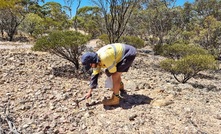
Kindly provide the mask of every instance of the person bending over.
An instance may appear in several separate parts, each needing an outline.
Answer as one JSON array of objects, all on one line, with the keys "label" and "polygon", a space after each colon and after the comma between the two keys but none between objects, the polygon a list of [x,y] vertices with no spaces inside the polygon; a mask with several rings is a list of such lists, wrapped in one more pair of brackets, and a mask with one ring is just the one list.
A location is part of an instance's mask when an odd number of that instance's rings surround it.
[{"label": "person bending over", "polygon": [[119,43],[113,43],[115,44],[110,44],[106,45],[101,48],[96,52],[87,52],[82,55],[81,59],[82,65],[84,65],[86,71],[87,71],[91,68],[93,68],[93,72],[91,76],[90,84],[90,88],[86,94],[86,98],[88,98],[91,96],[93,89],[97,88],[98,82],[98,77],[102,68],[104,68],[105,72],[108,77],[112,76],[113,84],[113,89],[112,87],[113,94],[111,98],[102,101],[103,105],[108,106],[120,105],[119,104],[120,98],[119,93],[121,88],[123,91],[121,76],[123,72],[128,72],[128,71],[132,64],[136,56],[136,50],[133,46],[125,44]]}]

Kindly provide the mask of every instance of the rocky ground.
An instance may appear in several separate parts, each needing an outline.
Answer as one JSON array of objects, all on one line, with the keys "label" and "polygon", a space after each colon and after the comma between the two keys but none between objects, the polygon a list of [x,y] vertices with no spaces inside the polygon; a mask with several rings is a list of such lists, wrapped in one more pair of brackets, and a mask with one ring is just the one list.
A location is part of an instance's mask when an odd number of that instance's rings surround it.
[{"label": "rocky ground", "polygon": [[104,107],[101,103],[87,108],[86,103],[96,103],[111,95],[111,91],[104,87],[105,75],[100,76],[98,89],[94,90],[92,98],[81,102],[78,109],[74,100],[82,98],[88,89],[88,76],[83,74],[81,71],[76,71],[71,63],[54,55],[47,53],[31,51],[29,47],[25,49],[20,47],[15,49],[0,49],[0,130],[0,134],[9,133],[36,134],[116,134],[164,134],[168,133],[175,134],[221,134],[221,70],[202,72],[196,77],[191,79],[185,84],[180,84],[169,74],[160,69],[158,62],[165,58],[148,53],[150,50],[139,50],[139,53],[128,73],[123,74],[123,80],[127,93],[122,95],[123,97],[119,107]]}]

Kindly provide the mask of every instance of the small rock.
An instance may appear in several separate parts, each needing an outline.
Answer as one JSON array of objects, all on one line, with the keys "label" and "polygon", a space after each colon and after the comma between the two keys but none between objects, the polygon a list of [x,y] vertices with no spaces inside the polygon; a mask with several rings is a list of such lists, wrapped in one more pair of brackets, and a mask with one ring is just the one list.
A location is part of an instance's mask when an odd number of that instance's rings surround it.
[{"label": "small rock", "polygon": [[218,116],[217,114],[215,118],[219,120],[221,120],[221,115],[219,113]]},{"label": "small rock", "polygon": [[4,84],[5,82],[5,80],[0,80],[0,84]]},{"label": "small rock", "polygon": [[24,130],[25,129],[29,127],[29,124],[24,124],[26,125],[23,125]]},{"label": "small rock", "polygon": [[135,114],[129,117],[130,122],[131,121],[134,121],[137,116],[137,114]]},{"label": "small rock", "polygon": [[152,103],[153,106],[157,106],[161,107],[162,106],[166,106],[171,104],[174,102],[172,100],[160,99],[158,100],[154,100]]},{"label": "small rock", "polygon": [[87,128],[88,127],[84,124],[82,124],[81,129],[83,130]]}]

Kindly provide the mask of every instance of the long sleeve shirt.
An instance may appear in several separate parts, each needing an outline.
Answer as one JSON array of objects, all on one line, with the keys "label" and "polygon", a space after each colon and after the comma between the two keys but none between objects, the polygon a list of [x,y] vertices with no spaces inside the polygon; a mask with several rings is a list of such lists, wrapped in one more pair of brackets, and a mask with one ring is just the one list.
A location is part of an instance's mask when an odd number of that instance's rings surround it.
[{"label": "long sleeve shirt", "polygon": [[126,45],[120,43],[116,43],[114,44],[110,44],[105,46],[101,48],[96,52],[98,55],[100,62],[97,66],[96,68],[93,68],[93,72],[91,78],[90,87],[93,89],[97,87],[98,79],[99,74],[101,70],[101,68],[107,68],[110,73],[114,73],[117,72],[117,68],[116,65],[123,59],[126,47]]},{"label": "long sleeve shirt", "polygon": [[[99,73],[100,75],[101,68],[105,68],[110,72],[108,73],[113,73],[117,72],[118,69],[117,66],[118,63],[125,60],[127,57],[128,61],[129,59],[133,60],[135,58],[136,54],[136,50],[134,47],[124,44],[118,43],[114,43],[116,44],[110,44],[103,47],[98,50],[97,53],[98,57],[100,62],[98,63],[96,68],[93,68],[93,73],[92,73],[90,85],[91,89],[93,89],[97,87],[98,79]],[[128,66],[123,66],[125,67],[125,71],[128,70]],[[127,62],[123,64],[131,64],[131,62]],[[123,72],[124,68],[121,68],[122,72]],[[132,59],[130,58],[131,56],[132,58]]]}]

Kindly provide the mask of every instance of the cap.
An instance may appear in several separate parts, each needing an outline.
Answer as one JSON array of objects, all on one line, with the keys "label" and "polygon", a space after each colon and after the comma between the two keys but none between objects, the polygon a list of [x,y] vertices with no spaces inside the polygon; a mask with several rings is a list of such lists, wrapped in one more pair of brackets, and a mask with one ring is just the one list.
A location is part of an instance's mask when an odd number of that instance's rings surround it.
[{"label": "cap", "polygon": [[86,53],[82,55],[81,60],[81,61],[84,66],[86,71],[87,71],[91,68],[90,64],[93,63],[98,63],[98,58],[97,53],[93,52],[86,52]]}]

